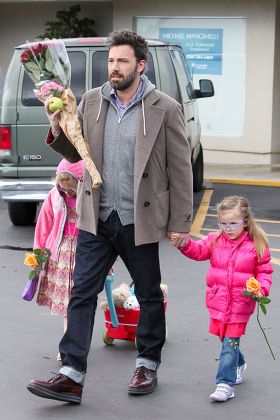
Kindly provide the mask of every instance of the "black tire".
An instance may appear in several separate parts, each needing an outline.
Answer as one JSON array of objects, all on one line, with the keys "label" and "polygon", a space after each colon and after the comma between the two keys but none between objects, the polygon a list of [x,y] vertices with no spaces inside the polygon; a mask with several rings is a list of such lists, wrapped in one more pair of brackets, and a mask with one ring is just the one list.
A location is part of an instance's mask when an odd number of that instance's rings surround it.
[{"label": "black tire", "polygon": [[203,151],[201,144],[199,154],[196,161],[193,166],[193,188],[194,192],[198,192],[202,190],[203,186],[204,170]]},{"label": "black tire", "polygon": [[25,226],[34,224],[36,218],[37,208],[38,203],[36,202],[8,202],[8,209],[9,217],[12,223],[17,226]]}]

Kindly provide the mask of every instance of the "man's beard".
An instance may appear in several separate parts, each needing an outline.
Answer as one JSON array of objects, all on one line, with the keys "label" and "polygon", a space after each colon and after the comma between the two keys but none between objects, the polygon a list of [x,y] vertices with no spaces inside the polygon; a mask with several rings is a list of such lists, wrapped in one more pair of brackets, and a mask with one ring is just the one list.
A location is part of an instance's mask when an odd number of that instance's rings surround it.
[{"label": "man's beard", "polygon": [[137,66],[136,64],[134,71],[133,71],[127,76],[122,79],[123,80],[117,81],[112,81],[111,79],[113,75],[117,75],[120,76],[122,75],[117,72],[112,72],[110,75],[110,83],[112,87],[113,88],[117,90],[122,91],[127,89],[130,87],[131,87],[135,80],[137,75]]}]

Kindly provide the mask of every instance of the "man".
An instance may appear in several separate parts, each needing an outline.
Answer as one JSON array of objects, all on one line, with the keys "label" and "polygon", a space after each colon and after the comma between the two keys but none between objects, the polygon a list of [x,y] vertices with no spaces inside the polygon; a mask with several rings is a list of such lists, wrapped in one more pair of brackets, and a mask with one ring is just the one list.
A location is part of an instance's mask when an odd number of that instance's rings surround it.
[{"label": "man", "polygon": [[[109,54],[108,63],[109,81],[99,88],[86,92],[78,108],[78,114],[84,136],[88,143],[96,166],[102,175],[103,184],[100,190],[92,190],[90,177],[87,171],[78,188],[77,205],[79,231],[72,294],[68,309],[68,328],[60,343],[62,366],[59,373],[49,381],[33,380],[27,387],[30,392],[41,397],[80,404],[87,367],[87,358],[90,347],[98,295],[103,289],[106,276],[118,255],[122,258],[134,282],[136,296],[140,305],[140,315],[136,335],[138,352],[135,371],[128,388],[129,394],[146,394],[152,392],[157,384],[157,369],[161,361],[161,352],[165,339],[165,320],[158,249],[160,240],[172,233],[175,237],[176,246],[184,246],[188,238],[192,214],[192,176],[190,150],[186,137],[183,119],[179,104],[168,96],[156,90],[143,73],[146,64],[148,48],[145,39],[132,32],[124,30],[113,33],[108,39]],[[47,141],[52,148],[71,162],[77,162],[81,158],[59,127],[59,110],[52,115],[45,104],[51,126]]]}]

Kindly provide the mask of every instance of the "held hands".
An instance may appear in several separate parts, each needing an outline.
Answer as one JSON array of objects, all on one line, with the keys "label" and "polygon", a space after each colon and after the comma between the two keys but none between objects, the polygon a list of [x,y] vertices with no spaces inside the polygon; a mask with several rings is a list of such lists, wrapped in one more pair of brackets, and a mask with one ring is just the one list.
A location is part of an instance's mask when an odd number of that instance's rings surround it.
[{"label": "held hands", "polygon": [[52,113],[49,109],[49,105],[51,97],[50,97],[46,100],[45,105],[45,109],[51,128],[52,133],[56,135],[57,135],[60,133],[61,129],[59,123],[59,118],[61,110],[58,109],[57,111],[53,112]]},{"label": "held hands", "polygon": [[188,243],[189,239],[189,233],[167,232],[169,233],[167,235],[170,240],[172,245],[178,248],[183,248]]}]

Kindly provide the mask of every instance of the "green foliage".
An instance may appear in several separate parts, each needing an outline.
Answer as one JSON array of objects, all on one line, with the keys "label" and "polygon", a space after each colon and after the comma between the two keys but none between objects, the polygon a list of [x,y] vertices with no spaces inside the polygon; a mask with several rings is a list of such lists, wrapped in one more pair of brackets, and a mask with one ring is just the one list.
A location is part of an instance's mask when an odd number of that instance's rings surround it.
[{"label": "green foliage", "polygon": [[41,271],[43,269],[43,265],[48,261],[51,254],[49,249],[48,248],[44,248],[40,249],[41,248],[37,248],[33,250],[33,254],[35,255],[37,262],[36,268],[35,266],[34,269],[30,271],[29,276],[29,280],[34,280],[37,278],[39,271]]},{"label": "green foliage", "polygon": [[69,11],[64,11],[64,10],[56,12],[57,21],[46,21],[46,29],[44,34],[38,36],[39,39],[50,38],[48,39],[57,38],[67,38],[86,37],[97,36],[97,34],[92,27],[94,26],[95,22],[93,19],[85,18],[80,19],[76,16],[81,10],[81,6],[78,4],[71,6]]}]

